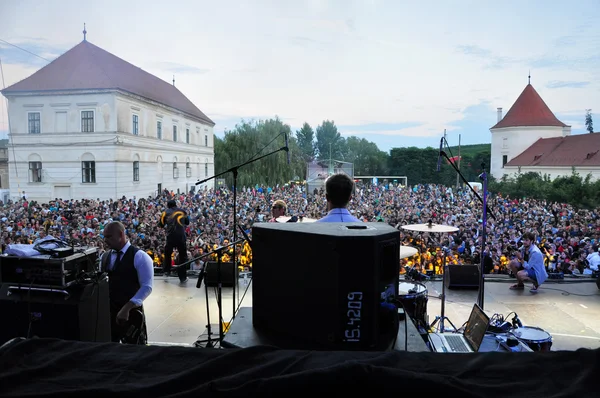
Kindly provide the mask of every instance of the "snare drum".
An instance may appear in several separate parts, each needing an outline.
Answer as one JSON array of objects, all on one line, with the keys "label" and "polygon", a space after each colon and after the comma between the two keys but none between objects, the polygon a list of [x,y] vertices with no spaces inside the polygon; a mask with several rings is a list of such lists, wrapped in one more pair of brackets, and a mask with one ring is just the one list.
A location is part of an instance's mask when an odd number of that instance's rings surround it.
[{"label": "snare drum", "polygon": [[526,326],[511,330],[512,334],[524,343],[528,345],[531,350],[536,351],[550,351],[552,344],[552,336],[541,328]]},{"label": "snare drum", "polygon": [[398,300],[403,304],[406,314],[412,318],[414,322],[418,323],[421,322],[423,326],[427,324],[427,312],[428,292],[426,286],[417,282],[402,282],[399,284],[398,295]]}]

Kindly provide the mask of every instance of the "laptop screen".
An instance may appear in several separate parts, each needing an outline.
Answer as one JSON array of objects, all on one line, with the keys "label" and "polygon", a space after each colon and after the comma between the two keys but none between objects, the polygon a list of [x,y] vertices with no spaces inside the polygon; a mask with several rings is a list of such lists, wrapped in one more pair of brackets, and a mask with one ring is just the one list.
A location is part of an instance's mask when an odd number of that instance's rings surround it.
[{"label": "laptop screen", "polygon": [[489,322],[489,318],[477,304],[475,303],[471,313],[465,329],[464,336],[475,352],[477,352],[483,340],[488,327]]}]

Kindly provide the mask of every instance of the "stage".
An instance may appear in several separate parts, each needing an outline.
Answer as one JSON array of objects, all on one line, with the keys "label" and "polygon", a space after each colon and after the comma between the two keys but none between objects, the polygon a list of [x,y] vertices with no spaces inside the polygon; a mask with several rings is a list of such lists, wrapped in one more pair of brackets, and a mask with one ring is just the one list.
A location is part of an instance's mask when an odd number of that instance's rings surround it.
[{"label": "stage", "polygon": [[[600,320],[595,314],[600,313],[600,291],[590,278],[557,280],[550,280],[541,287],[538,293],[532,295],[527,288],[523,291],[512,291],[508,288],[516,280],[503,276],[492,276],[486,281],[484,309],[489,316],[497,312],[506,316],[512,311],[516,312],[524,325],[540,327],[552,335],[553,339],[552,350],[575,350],[579,348],[600,348]],[[167,278],[157,275],[152,295],[145,302],[150,344],[156,345],[172,345],[191,346],[206,329],[207,319],[204,287],[196,289],[196,279],[190,278],[186,285],[181,285],[176,277]],[[477,290],[447,290],[446,315],[458,328],[466,321],[474,303],[477,299]],[[431,320],[439,314],[441,301],[435,297],[441,292],[441,281],[425,282],[428,292],[428,313]],[[230,320],[232,313],[232,288],[223,288],[223,316],[226,323]],[[209,289],[209,300],[211,308],[211,324],[215,325],[212,332],[218,338],[217,306],[213,287]],[[251,283],[242,306],[248,307],[252,306],[252,286]],[[236,290],[236,297],[244,294],[245,286],[240,279],[239,294]]]},{"label": "stage", "polygon": [[[364,352],[281,350],[264,345],[247,348],[213,349],[191,347],[207,325],[204,289],[196,289],[193,278],[183,287],[175,277],[168,280],[157,277],[154,292],[145,304],[151,345],[146,346],[37,339],[11,341],[0,349],[0,397],[70,397],[107,395],[129,397],[136,395],[147,397],[253,397],[287,394],[356,395],[360,388],[370,394],[401,394],[409,391],[425,396],[454,395],[465,397],[575,397],[580,398],[597,396],[597,379],[600,351],[577,348],[600,348],[600,336],[592,329],[600,329],[594,314],[599,310],[598,291],[595,283],[547,284],[536,294],[508,291],[509,282],[486,282],[486,310],[489,314],[516,311],[525,325],[539,326],[554,336],[553,352],[446,354],[395,351],[381,352]],[[449,290],[446,315],[458,326],[465,322],[478,292]],[[426,283],[429,293],[429,313],[432,317],[439,312],[440,300],[432,298],[441,287],[441,282]],[[232,297],[230,288],[223,291],[224,316],[228,321],[232,311]],[[211,323],[216,323],[216,302],[211,288]],[[250,288],[243,305],[252,305]],[[556,288],[570,292],[568,296]]]}]

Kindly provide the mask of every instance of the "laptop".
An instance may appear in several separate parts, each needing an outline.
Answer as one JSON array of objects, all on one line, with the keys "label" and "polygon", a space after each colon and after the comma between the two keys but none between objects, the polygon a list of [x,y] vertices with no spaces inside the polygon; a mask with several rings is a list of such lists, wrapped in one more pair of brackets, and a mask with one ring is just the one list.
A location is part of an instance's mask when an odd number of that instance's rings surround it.
[{"label": "laptop", "polygon": [[434,352],[457,353],[461,353],[478,352],[486,333],[489,323],[489,318],[477,304],[474,305],[464,331],[462,334],[456,333],[429,333],[429,340]]}]

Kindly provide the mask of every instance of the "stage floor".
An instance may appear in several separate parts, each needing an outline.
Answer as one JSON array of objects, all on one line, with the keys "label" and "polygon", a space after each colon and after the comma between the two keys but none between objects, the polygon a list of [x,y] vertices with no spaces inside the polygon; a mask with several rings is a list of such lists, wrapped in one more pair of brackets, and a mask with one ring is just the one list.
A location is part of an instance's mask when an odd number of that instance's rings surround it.
[{"label": "stage floor", "polygon": [[[484,309],[490,316],[497,312],[506,316],[512,311],[516,312],[524,325],[539,327],[551,334],[553,338],[552,350],[575,350],[579,348],[600,348],[600,319],[597,315],[600,311],[600,291],[595,284],[588,281],[581,281],[568,283],[550,281],[542,286],[536,294],[529,293],[529,286],[523,291],[512,291],[508,288],[516,280],[502,277],[496,277],[486,281],[485,290]],[[167,278],[157,275],[154,282],[154,291],[145,303],[150,343],[156,345],[175,345],[192,346],[199,336],[205,332],[207,323],[205,290],[196,288],[197,280],[190,278],[186,285],[181,285],[176,277]],[[458,328],[466,321],[473,305],[477,300],[477,290],[447,290],[446,315]],[[428,313],[430,321],[440,314],[441,300],[436,298],[442,290],[442,281],[432,281],[424,283],[428,290]],[[216,299],[215,288],[209,288],[210,322],[213,326],[213,334],[218,337],[218,308]],[[233,314],[232,288],[223,288],[222,294],[223,308],[223,318],[227,323]],[[252,306],[252,285],[250,284],[243,302],[243,306]],[[241,279],[236,294],[236,303],[247,288]]]}]

